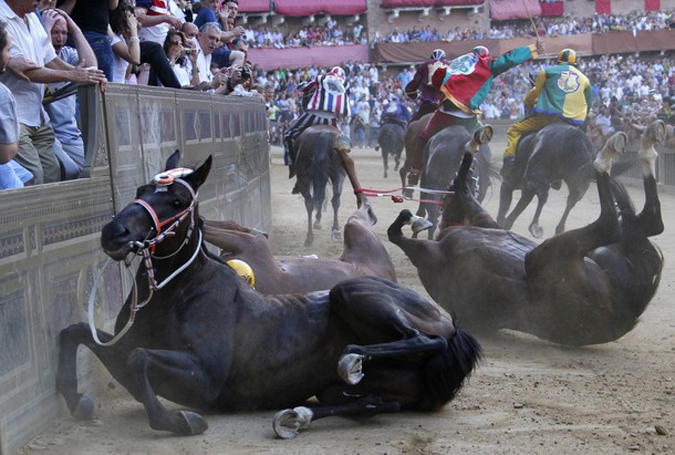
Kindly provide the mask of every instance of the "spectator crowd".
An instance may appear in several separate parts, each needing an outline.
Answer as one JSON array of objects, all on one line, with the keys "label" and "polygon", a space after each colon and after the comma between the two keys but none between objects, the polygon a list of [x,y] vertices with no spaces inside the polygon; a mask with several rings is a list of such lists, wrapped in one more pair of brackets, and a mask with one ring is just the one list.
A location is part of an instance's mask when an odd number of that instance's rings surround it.
[{"label": "spectator crowd", "polygon": [[[307,25],[286,38],[278,28],[236,26],[238,0],[206,0],[193,4],[186,0],[110,0],[95,2],[80,0],[0,0],[0,190],[76,178],[82,174],[86,155],[79,126],[76,90],[79,85],[96,84],[104,88],[107,82],[150,85],[209,92],[222,95],[260,96],[267,103],[272,140],[280,142],[285,128],[302,113],[298,85],[327,70],[315,67],[266,71],[247,62],[248,47],[285,47],[328,46],[367,42],[367,32],[359,22],[343,28],[332,18],[321,25]],[[591,79],[596,97],[588,134],[601,138],[628,125],[647,122],[657,115],[673,123],[675,104],[675,66],[672,58],[659,55],[644,56],[615,55],[581,59],[580,68]],[[355,147],[375,146],[387,104],[404,102],[412,112],[416,104],[404,96],[403,89],[416,73],[413,65],[388,73],[371,64],[348,61],[342,64],[349,87],[351,118],[344,124],[345,132],[352,135]],[[623,15],[596,16],[583,20],[539,19],[540,34],[561,34],[626,30],[649,30],[670,27],[671,15],[664,12],[635,12]],[[525,115],[522,101],[542,63],[528,63],[495,79],[495,87],[481,107],[484,119],[516,119]],[[470,39],[486,38],[481,31],[455,28],[444,34],[428,26],[375,38],[395,42]],[[492,27],[487,37],[507,37],[530,33],[529,25],[514,23]]]}]

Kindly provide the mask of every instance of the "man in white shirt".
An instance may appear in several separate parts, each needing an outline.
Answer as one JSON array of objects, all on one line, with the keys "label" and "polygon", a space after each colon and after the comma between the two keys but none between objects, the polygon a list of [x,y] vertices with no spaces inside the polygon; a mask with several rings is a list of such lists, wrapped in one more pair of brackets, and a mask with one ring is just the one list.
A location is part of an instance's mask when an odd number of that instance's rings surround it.
[{"label": "man in white shirt", "polygon": [[61,173],[59,163],[53,151],[54,133],[48,117],[42,106],[44,83],[67,81],[81,84],[106,82],[103,72],[95,68],[86,69],[79,65],[75,67],[58,58],[48,36],[34,11],[38,2],[21,0],[0,0],[0,19],[6,23],[7,31],[13,37],[10,52],[9,70],[0,76],[0,81],[8,87],[17,101],[17,116],[19,124],[19,150],[15,159],[35,176],[35,184],[59,181]]},{"label": "man in white shirt", "polygon": [[197,39],[201,50],[198,55],[196,68],[192,69],[198,71],[201,88],[205,90],[217,89],[223,82],[223,78],[218,76],[214,77],[210,69],[213,51],[220,45],[220,27],[215,23],[210,22],[203,25],[200,29]]}]

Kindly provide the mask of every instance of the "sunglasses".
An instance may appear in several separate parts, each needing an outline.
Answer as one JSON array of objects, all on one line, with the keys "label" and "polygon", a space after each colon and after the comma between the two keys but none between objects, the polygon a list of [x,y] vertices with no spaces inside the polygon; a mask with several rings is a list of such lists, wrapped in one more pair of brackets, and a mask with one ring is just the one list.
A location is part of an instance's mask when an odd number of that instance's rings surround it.
[{"label": "sunglasses", "polygon": [[169,43],[172,45],[178,45],[183,46],[183,43],[180,41],[173,41]]}]

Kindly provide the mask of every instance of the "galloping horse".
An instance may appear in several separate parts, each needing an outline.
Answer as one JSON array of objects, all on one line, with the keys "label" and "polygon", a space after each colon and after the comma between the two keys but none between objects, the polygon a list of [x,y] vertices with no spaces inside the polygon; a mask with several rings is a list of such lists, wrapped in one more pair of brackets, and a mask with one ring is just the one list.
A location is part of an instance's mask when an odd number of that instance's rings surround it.
[{"label": "galloping horse", "polygon": [[[477,197],[479,201],[483,200],[491,184],[490,180],[492,172],[490,163],[491,151],[488,144],[491,139],[493,132],[491,126],[487,125],[479,128],[480,133],[472,136],[464,126],[450,126],[443,129],[430,139],[425,150],[425,165],[420,178],[420,187],[433,190],[446,190],[449,186],[460,165],[466,146],[472,147],[469,141],[475,141],[473,147],[479,147],[474,165],[477,172]],[[440,203],[443,199],[442,194],[421,191],[420,201],[416,215],[422,217],[426,217],[433,225],[428,231],[429,239],[433,239],[440,212]]]},{"label": "galloping horse", "polygon": [[301,293],[329,289],[345,279],[361,276],[378,276],[396,282],[395,270],[389,254],[372,227],[376,222],[369,202],[366,200],[350,217],[344,227],[344,246],[342,256],[337,259],[315,259],[303,257],[275,257],[272,248],[265,235],[251,233],[231,222],[221,229],[222,222],[205,220],[204,225],[204,237],[206,241],[222,249],[221,259],[229,259],[236,258],[245,261],[254,271],[256,278],[256,289],[263,294]]},{"label": "galloping horse", "polygon": [[[354,188],[360,187],[357,182],[355,171],[352,163],[347,163],[345,158],[351,149],[351,143],[348,137],[342,135],[338,129],[330,125],[318,125],[307,128],[298,138],[298,152],[295,160],[297,180],[293,190],[294,194],[299,193],[303,196],[308,218],[305,246],[310,246],[314,240],[313,229],[321,229],[321,210],[325,195],[326,186],[329,180],[332,184],[333,194],[331,202],[333,210],[332,239],[336,241],[340,239],[340,229],[338,221],[338,214],[344,179],[347,174]],[[316,210],[315,222],[312,226],[312,214]]]},{"label": "galloping horse", "polygon": [[388,157],[392,156],[395,162],[394,171],[399,170],[400,160],[404,145],[405,127],[399,123],[390,121],[384,123],[381,128],[378,140],[378,143],[381,148],[384,170],[384,178],[388,178]]},{"label": "galloping horse", "polygon": [[[165,172],[137,190],[137,198],[103,228],[101,246],[112,259],[119,261],[134,253],[144,256],[134,284],[145,300],[139,304],[134,292],[127,300],[117,318],[113,335],[81,323],[62,329],[56,385],[75,418],[92,419],[94,400],[78,391],[76,364],[78,345],[85,345],[98,357],[113,377],[144,405],[151,428],[183,435],[204,433],[208,426],[201,414],[189,410],[167,411],[157,395],[184,406],[207,411],[232,411],[292,407],[276,414],[273,426],[279,437],[289,438],[316,419],[333,415],[366,416],[407,408],[425,410],[438,409],[454,397],[480,357],[480,347],[471,336],[455,327],[449,315],[414,291],[381,278],[370,277],[347,280],[327,291],[266,297],[251,288],[231,268],[209,253],[202,242],[202,228],[198,213],[197,193],[210,171],[211,158],[195,170],[178,167],[178,152],[168,159]],[[309,397],[317,397],[318,406],[302,406]]]},{"label": "galloping horse", "polygon": [[454,194],[446,197],[443,215],[444,228],[436,242],[405,238],[400,230],[413,216],[404,210],[388,230],[390,240],[401,248],[417,268],[420,279],[431,296],[473,330],[492,332],[505,328],[525,332],[556,343],[568,345],[583,345],[603,343],[618,339],[632,329],[656,292],[663,267],[663,256],[647,238],[663,232],[663,225],[654,174],[656,155],[654,144],[662,138],[663,122],[655,122],[645,133],[639,157],[643,163],[645,205],[641,213],[636,215],[625,189],[609,175],[611,159],[626,144],[620,133],[610,139],[594,163],[601,209],[599,218],[588,226],[553,236],[539,245],[511,231],[503,230],[477,202],[467,182],[473,155],[466,153],[454,186]]},{"label": "galloping horse", "polygon": [[[547,201],[550,187],[559,189],[562,181],[566,183],[569,192],[564,213],[554,233],[559,234],[564,232],[566,221],[571,210],[586,192],[594,175],[592,164],[595,152],[592,143],[581,129],[562,122],[548,125],[537,132],[522,138],[517,147],[514,176],[503,180],[500,192],[500,202],[497,219],[500,226],[510,230],[518,217],[527,207],[535,195],[539,198],[535,214],[529,226],[530,233],[536,238],[543,237],[543,230],[539,224],[539,218],[543,207]],[[512,192],[521,187],[521,197],[512,212],[507,216],[512,199]]]}]

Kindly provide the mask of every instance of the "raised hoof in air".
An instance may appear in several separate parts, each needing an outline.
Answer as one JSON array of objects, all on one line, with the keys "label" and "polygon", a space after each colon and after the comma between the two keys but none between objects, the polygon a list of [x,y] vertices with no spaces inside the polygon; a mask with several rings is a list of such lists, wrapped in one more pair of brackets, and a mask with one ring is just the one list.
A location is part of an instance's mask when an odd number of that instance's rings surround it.
[{"label": "raised hoof in air", "polygon": [[434,225],[430,221],[424,218],[414,215],[411,219],[411,228],[414,234],[417,234],[432,227]]},{"label": "raised hoof in air", "polygon": [[94,401],[88,394],[83,394],[80,398],[75,408],[72,412],[73,418],[80,421],[88,421],[94,419]]},{"label": "raised hoof in air", "polygon": [[208,429],[208,425],[204,418],[199,414],[191,411],[183,410],[178,412],[178,418],[179,426],[175,433],[182,436],[189,436],[202,434]]},{"label": "raised hoof in air", "polygon": [[338,374],[347,384],[354,385],[358,384],[364,376],[362,369],[364,356],[358,354],[350,353],[351,354],[346,354],[341,357],[338,363]]},{"label": "raised hoof in air", "polygon": [[297,407],[293,409],[287,409],[280,411],[274,416],[273,423],[273,430],[278,437],[284,439],[291,439],[298,435],[299,430],[307,428],[311,422],[313,415],[312,411],[308,408],[304,407]]}]

